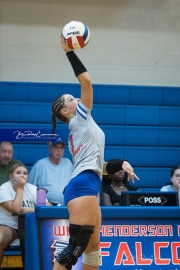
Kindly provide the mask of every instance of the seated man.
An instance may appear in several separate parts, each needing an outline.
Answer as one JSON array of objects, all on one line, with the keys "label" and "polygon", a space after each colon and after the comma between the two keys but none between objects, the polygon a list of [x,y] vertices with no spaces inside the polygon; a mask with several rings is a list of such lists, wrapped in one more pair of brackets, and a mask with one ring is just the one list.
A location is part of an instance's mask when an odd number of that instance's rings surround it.
[{"label": "seated man", "polygon": [[48,148],[50,154],[49,157],[44,158],[36,162],[32,168],[29,174],[29,178],[28,182],[39,187],[43,187],[48,190],[47,194],[47,198],[49,202],[53,205],[64,205],[64,198],[63,191],[66,185],[68,184],[72,170],[72,165],[71,161],[67,158],[62,157],[64,156],[65,143],[59,138],[54,138]]},{"label": "seated man", "polygon": [[175,166],[171,169],[170,174],[170,178],[171,182],[168,184],[164,186],[159,190],[162,191],[180,191],[180,166]]},{"label": "seated man", "polygon": [[13,159],[13,146],[11,142],[7,141],[3,141],[1,142],[0,143],[0,185],[1,185],[9,180],[10,170],[13,165],[19,163],[17,164],[22,163],[19,160]]}]

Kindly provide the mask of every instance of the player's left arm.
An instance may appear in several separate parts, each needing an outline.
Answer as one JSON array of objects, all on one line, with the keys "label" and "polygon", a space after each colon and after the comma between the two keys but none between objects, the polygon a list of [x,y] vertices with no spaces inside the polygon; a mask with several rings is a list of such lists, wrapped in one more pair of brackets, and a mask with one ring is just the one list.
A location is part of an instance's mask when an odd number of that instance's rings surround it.
[{"label": "player's left arm", "polygon": [[136,179],[139,180],[138,176],[134,173],[134,170],[130,164],[126,161],[124,161],[120,159],[117,160],[109,162],[105,162],[104,160],[103,169],[103,174],[105,175],[110,174],[108,175],[113,174],[121,170],[123,170],[128,173],[128,180],[132,180],[133,183],[135,178]]}]

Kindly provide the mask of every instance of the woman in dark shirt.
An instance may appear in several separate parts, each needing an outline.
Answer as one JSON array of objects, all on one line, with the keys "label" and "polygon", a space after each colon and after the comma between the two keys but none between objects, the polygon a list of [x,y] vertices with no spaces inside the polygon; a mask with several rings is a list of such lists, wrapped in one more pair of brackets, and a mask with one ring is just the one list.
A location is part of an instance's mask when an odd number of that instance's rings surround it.
[{"label": "woman in dark shirt", "polygon": [[[124,191],[136,191],[139,189],[136,187],[134,187],[130,185],[127,179],[128,175],[122,170],[121,170],[116,173],[109,175],[104,175],[102,181],[102,188],[104,196],[104,205],[107,206],[120,206],[125,205],[124,201],[121,195],[121,192]],[[113,160],[108,160],[111,161]]]}]

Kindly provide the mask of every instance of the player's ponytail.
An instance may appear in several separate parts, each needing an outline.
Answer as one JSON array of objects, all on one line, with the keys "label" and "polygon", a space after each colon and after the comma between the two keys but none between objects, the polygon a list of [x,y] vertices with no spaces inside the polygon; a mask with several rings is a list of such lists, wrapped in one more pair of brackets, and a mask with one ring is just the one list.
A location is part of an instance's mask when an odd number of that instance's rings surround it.
[{"label": "player's ponytail", "polygon": [[53,139],[55,133],[56,127],[56,118],[65,123],[68,123],[68,119],[64,116],[62,115],[61,110],[65,107],[64,102],[64,96],[62,95],[58,97],[57,97],[52,104],[52,125],[53,125],[50,139],[47,143],[47,144],[51,144],[51,140]]},{"label": "player's ponytail", "polygon": [[57,97],[52,104],[52,112],[53,110],[52,118],[52,122],[53,126],[52,133],[53,134],[55,133],[56,125],[56,118],[63,122],[64,123],[68,123],[68,119],[63,115],[62,116],[61,110],[65,107],[64,102],[65,102],[64,97],[64,95],[60,95],[62,96]]}]

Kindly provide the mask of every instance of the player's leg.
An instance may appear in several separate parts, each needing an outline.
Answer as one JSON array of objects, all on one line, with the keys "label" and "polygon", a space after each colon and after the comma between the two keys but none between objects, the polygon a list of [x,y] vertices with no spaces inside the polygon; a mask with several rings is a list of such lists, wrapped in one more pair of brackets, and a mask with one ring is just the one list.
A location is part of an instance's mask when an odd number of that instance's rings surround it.
[{"label": "player's leg", "polygon": [[93,196],[84,196],[73,200],[69,202],[68,207],[69,210],[71,214],[70,217],[70,224],[90,225],[94,227],[94,230],[87,244],[87,248],[85,250],[83,257],[83,270],[94,270],[98,269],[99,261],[99,243],[100,235],[101,217],[101,213],[97,197]]},{"label": "player's leg", "polygon": [[[86,250],[91,253],[90,251],[94,252],[99,250],[99,241],[100,219],[100,210],[97,198],[96,196],[82,196],[71,200],[68,204],[68,210],[70,214],[70,219],[69,217],[70,224],[69,231],[70,235],[69,244],[61,253],[57,254],[56,259],[53,270],[62,270],[66,269],[70,270],[73,264],[74,266],[78,259],[82,254]],[[98,269],[98,266],[92,266],[94,267],[88,265],[86,269],[91,269],[95,270]],[[90,239],[93,234],[93,240],[89,243]],[[94,227],[98,224],[97,228]],[[88,250],[87,248],[88,245]]]},{"label": "player's leg", "polygon": [[99,263],[100,259],[100,252],[99,248],[100,238],[100,234],[101,222],[102,220],[100,207],[97,207],[99,214],[98,212],[97,220],[95,226],[94,232],[91,237],[88,245],[83,255],[83,262],[82,269],[85,270],[97,270],[98,268]]},{"label": "player's leg", "polygon": [[68,210],[70,214],[69,223],[72,224],[87,225],[91,225],[95,226],[97,219],[99,215],[99,207],[98,200],[96,196],[81,196],[83,197],[79,197],[72,200],[68,203]]},{"label": "player's leg", "polygon": [[67,270],[63,265],[59,264],[59,262],[55,261],[53,268],[53,270]]}]

